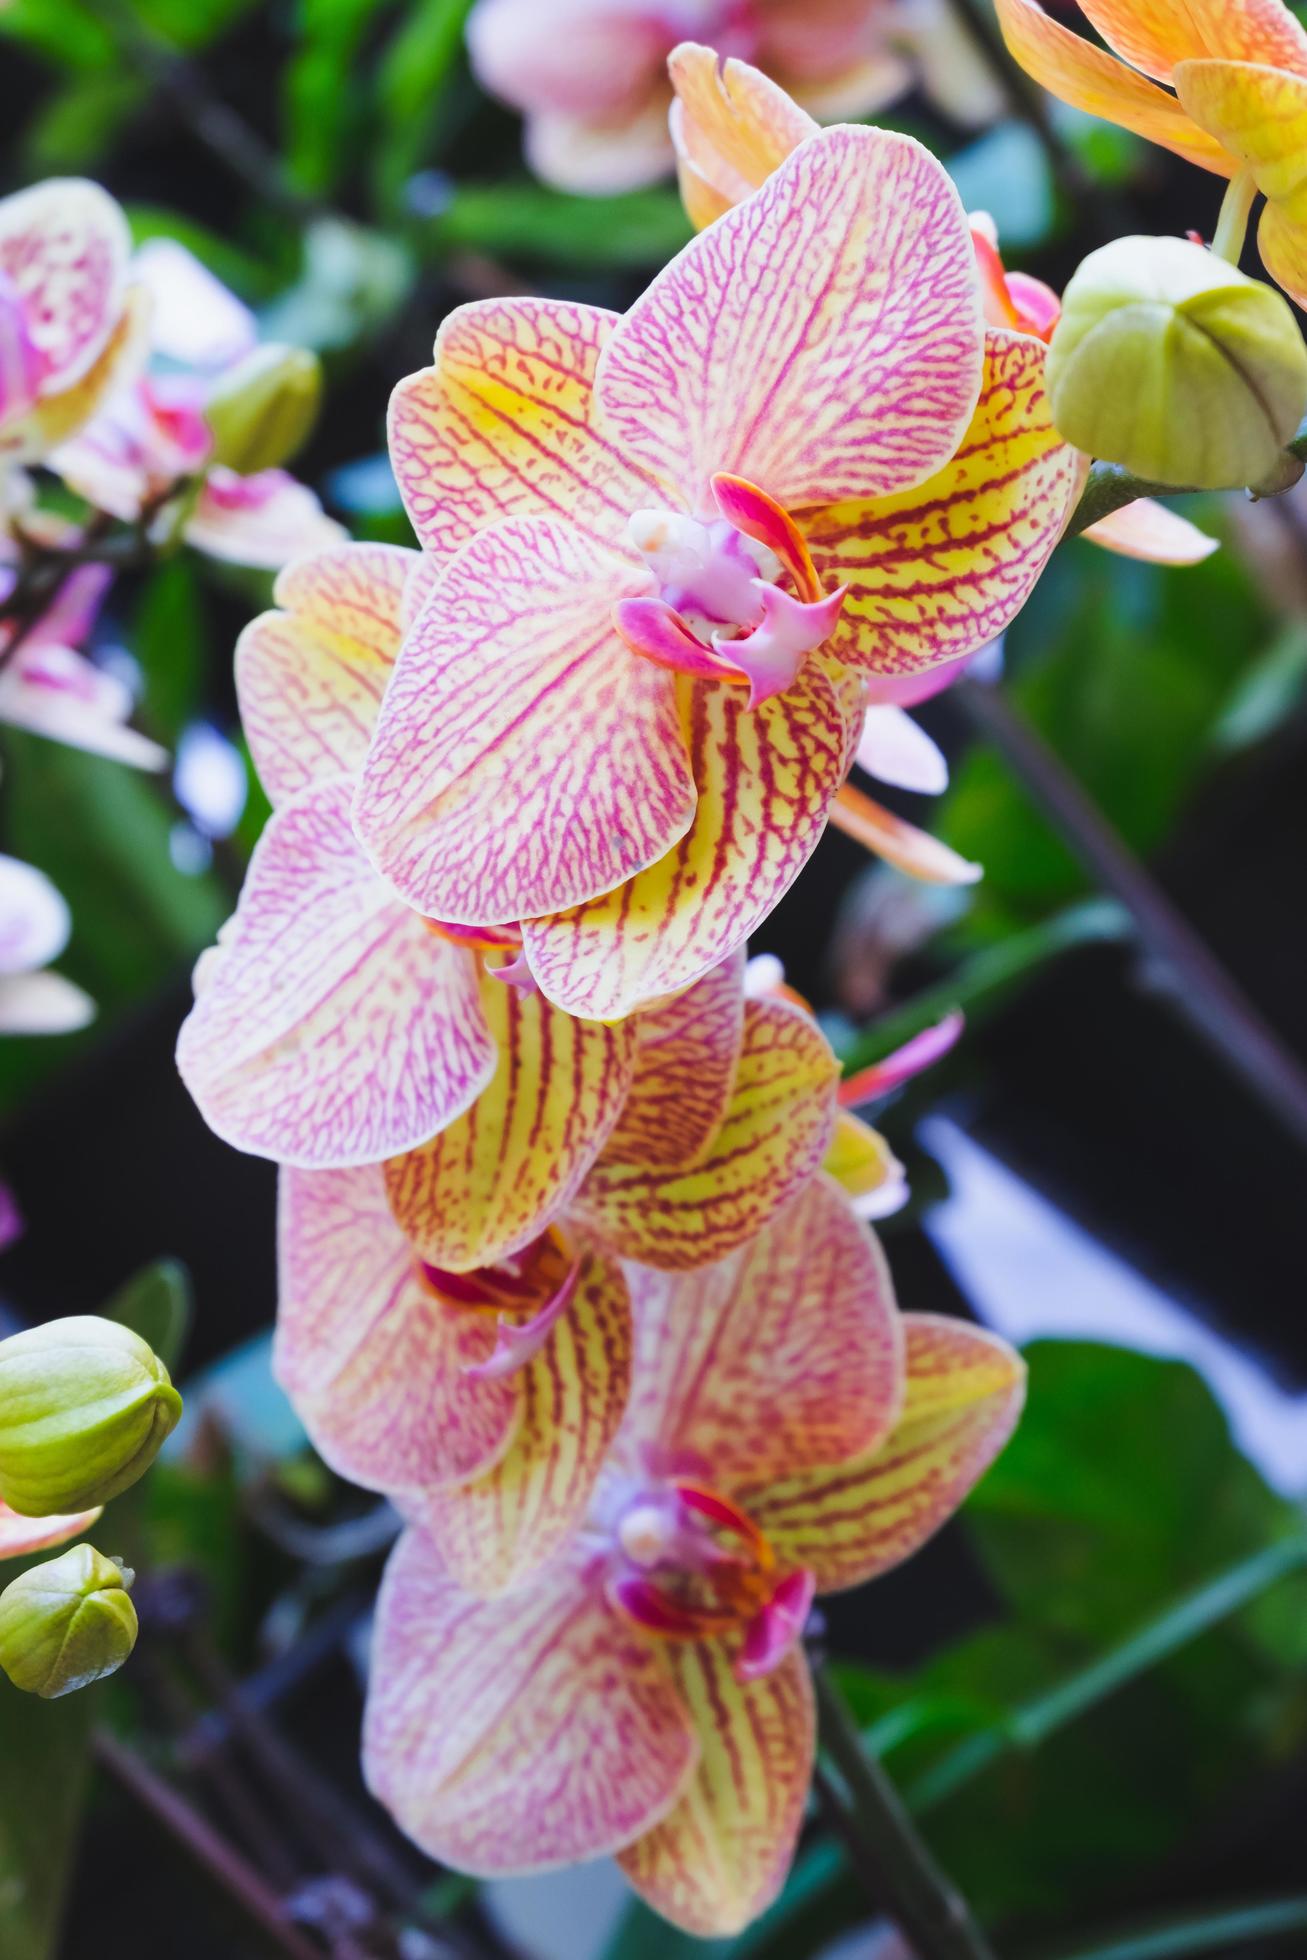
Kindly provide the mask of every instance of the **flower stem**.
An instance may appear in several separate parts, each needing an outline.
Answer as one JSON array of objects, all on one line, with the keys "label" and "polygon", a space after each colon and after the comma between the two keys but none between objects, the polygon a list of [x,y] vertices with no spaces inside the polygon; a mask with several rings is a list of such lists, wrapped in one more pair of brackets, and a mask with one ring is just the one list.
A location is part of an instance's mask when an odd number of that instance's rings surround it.
[{"label": "flower stem", "polygon": [[820,1745],[839,1782],[826,1778],[826,1787],[840,1806],[841,1831],[860,1861],[862,1878],[874,1892],[877,1905],[895,1921],[920,1960],[993,1960],[992,1950],[966,1902],[935,1861],[912,1822],[895,1787],[872,1754],[867,1753],[852,1712],[827,1672],[819,1666],[815,1671]]},{"label": "flower stem", "polygon": [[1242,170],[1229,181],[1223,198],[1211,247],[1214,254],[1237,267],[1241,258],[1253,203],[1257,194],[1257,185],[1250,170]]}]

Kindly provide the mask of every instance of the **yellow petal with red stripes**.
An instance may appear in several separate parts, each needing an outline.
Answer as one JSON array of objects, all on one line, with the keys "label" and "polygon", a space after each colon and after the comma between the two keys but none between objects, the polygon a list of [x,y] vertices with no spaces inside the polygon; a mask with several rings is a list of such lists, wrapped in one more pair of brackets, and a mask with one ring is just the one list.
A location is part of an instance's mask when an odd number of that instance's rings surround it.
[{"label": "yellow petal with red stripes", "polygon": [[914,1553],[954,1512],[1009,1438],[1025,1397],[1025,1368],[1020,1356],[996,1336],[963,1321],[935,1315],[906,1314],[907,1394],[900,1418],[880,1448],[835,1468],[807,1472],[734,1494],[771,1543],[781,1563],[814,1571],[818,1593],[852,1587],[893,1567]]},{"label": "yellow petal with red stripes", "polygon": [[1000,634],[1027,600],[1063,531],[1081,473],[1080,459],[1053,429],[1044,383],[1045,347],[1026,335],[991,328],[986,337],[985,381],[971,426],[952,460],[921,486],[894,496],[809,510],[797,515],[825,588],[848,587],[839,633],[830,648],[837,657],[876,675],[903,675],[971,654]]},{"label": "yellow petal with red stripes", "polygon": [[711,1144],[725,1117],[734,1084],[743,1035],[745,954],[743,947],[682,993],[634,1017],[635,1049],[632,1083],[622,1112],[603,1152],[611,1161],[680,1169],[694,1162]]},{"label": "yellow petal with red stripes", "polygon": [[847,1110],[841,1110],[822,1168],[854,1200],[867,1197],[902,1179],[903,1169],[883,1135]]},{"label": "yellow petal with red stripes", "polygon": [[1124,63],[1050,17],[1036,0],[994,0],[1007,47],[1020,66],[1051,93],[1075,107],[1138,134],[1215,173],[1230,177],[1235,168],[1219,144],[1203,131],[1165,90],[1129,69]]},{"label": "yellow petal with red stripes", "polygon": [[636,1162],[619,1162],[608,1151],[598,1160],[575,1199],[574,1214],[598,1238],[624,1258],[666,1270],[688,1270],[723,1259],[763,1227],[819,1167],[833,1129],[839,1065],[812,1017],[783,1000],[748,1001],[735,1085],[721,1128],[705,1153],[688,1169],[668,1171]]},{"label": "yellow petal with red stripes", "polygon": [[446,1270],[464,1271],[496,1263],[527,1247],[573,1195],[616,1122],[630,1086],[636,1047],[635,1025],[608,1026],[571,1018],[540,996],[488,975],[481,983],[482,1006],[497,1056],[493,1077],[470,1108],[421,1147],[388,1160],[385,1170],[387,1192],[394,1215],[423,1261]]},{"label": "yellow petal with red stripes", "polygon": [[805,1657],[796,1650],[764,1678],[744,1684],[734,1678],[729,1650],[719,1641],[667,1648],[667,1658],[700,1744],[700,1762],[679,1802],[662,1822],[617,1856],[630,1883],[662,1916],[699,1937],[725,1937],[740,1932],[776,1898],[789,1870],[812,1772],[815,1726],[811,1682]]},{"label": "yellow petal with red stripes", "polygon": [[487,1475],[468,1483],[431,1492],[401,1508],[432,1536],[454,1580],[471,1592],[488,1597],[520,1584],[564,1546],[583,1518],[600,1471],[625,1411],[631,1374],[631,1319],[626,1284],[616,1263],[587,1252],[573,1298],[543,1346],[518,1374],[522,1416],[509,1451]]}]

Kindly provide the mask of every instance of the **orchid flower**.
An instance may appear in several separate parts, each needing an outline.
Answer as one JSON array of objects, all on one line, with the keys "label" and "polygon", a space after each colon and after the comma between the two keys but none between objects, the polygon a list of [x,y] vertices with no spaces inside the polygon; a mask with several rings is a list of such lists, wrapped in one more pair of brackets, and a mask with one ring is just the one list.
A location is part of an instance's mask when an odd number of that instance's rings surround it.
[{"label": "orchid flower", "polygon": [[1257,191],[1267,198],[1257,238],[1267,272],[1299,304],[1307,303],[1307,198],[1302,189],[1301,155],[1307,136],[1307,32],[1283,0],[1154,0],[1145,8],[1133,0],[1080,0],[1081,11],[1107,44],[1103,49],[1051,18],[1037,0],[995,0],[1008,49],[1025,70],[1060,99],[1155,142],[1216,175],[1241,180],[1245,213]]},{"label": "orchid flower", "polygon": [[274,812],[252,856],[236,913],[196,968],[196,1004],[180,1033],[177,1063],[209,1126],[237,1147],[303,1168],[371,1165],[415,1148],[463,1116],[459,1139],[476,1139],[479,1099],[489,1094],[481,1129],[507,1151],[501,1123],[517,1147],[518,1212],[530,1205],[522,1245],[542,1229],[536,1218],[569,1196],[618,1119],[634,1067],[635,1031],[572,1020],[532,991],[515,988],[485,968],[481,953],[512,954],[515,939],[444,932],[400,902],[375,874],[355,840],[349,821],[351,790],[400,641],[406,594],[419,555],[396,547],[350,543],[302,560],[281,574],[274,591],[279,607],[249,624],[236,650],[237,684],[246,734]]},{"label": "orchid flower", "polygon": [[632,1398],[582,1531],[528,1583],[489,1603],[461,1587],[425,1529],[408,1530],[392,1556],[379,1599],[365,1732],[365,1769],[371,1787],[406,1832],[439,1861],[480,1875],[521,1874],[615,1853],[632,1885],[661,1913],[697,1935],[731,1935],[760,1913],[781,1888],[801,1823],[813,1756],[813,1699],[800,1637],[814,1596],[862,1583],[908,1558],[952,1513],[1007,1439],[1023,1400],[1023,1364],[1000,1340],[958,1320],[897,1314],[879,1249],[836,1192],[819,1179],[728,1262],[679,1278],[628,1267],[635,1326]]},{"label": "orchid flower", "polygon": [[13,1511],[0,1499],[0,1560],[22,1557],[57,1546],[89,1529],[100,1518],[102,1507],[77,1514],[65,1514],[31,1517]]},{"label": "orchid flower", "polygon": [[67,945],[72,923],[66,902],[43,872],[12,857],[0,855],[0,1034],[18,1035],[71,1032],[84,1026],[94,1017],[95,1006],[83,990],[56,973],[45,970]]},{"label": "orchid flower", "polygon": [[686,248],[624,318],[563,302],[506,300],[460,308],[441,326],[434,367],[400,384],[391,406],[391,456],[416,531],[436,563],[430,598],[407,636],[378,719],[354,808],[359,837],[383,876],[419,912],[467,926],[520,926],[527,965],[545,996],[571,1012],[612,1020],[694,981],[737,948],[789,887],[818,841],[861,734],[866,678],[912,674],[967,655],[998,634],[1028,596],[1066,520],[1077,462],[1048,423],[1041,378],[1043,350],[1025,336],[983,332],[971,235],[946,173],[913,139],[857,127],[813,135],[760,190]]},{"label": "orchid flower", "polygon": [[143,312],[127,285],[130,239],[126,221],[117,203],[95,183],[78,179],[52,179],[0,201],[0,466],[42,458],[89,418],[139,346]]},{"label": "orchid flower", "polygon": [[473,70],[486,89],[520,110],[526,118],[525,149],[530,166],[543,180],[575,192],[618,192],[653,181],[672,168],[665,61],[673,46],[691,30],[726,53],[746,57],[782,79],[807,106],[826,120],[861,117],[907,93],[919,75],[929,92],[964,120],[981,124],[999,112],[1002,103],[975,50],[937,0],[555,0],[546,8],[534,0],[476,0],[466,33]]}]

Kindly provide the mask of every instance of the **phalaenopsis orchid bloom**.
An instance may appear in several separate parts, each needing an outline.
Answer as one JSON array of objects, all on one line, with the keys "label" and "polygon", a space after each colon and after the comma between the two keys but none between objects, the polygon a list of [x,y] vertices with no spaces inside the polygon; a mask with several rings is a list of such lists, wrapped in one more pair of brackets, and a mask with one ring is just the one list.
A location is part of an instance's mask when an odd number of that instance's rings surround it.
[{"label": "phalaenopsis orchid bloom", "polygon": [[866,677],[903,677],[968,655],[998,634],[1027,598],[1066,521],[1078,464],[1047,421],[1040,346],[1024,335],[984,332],[970,230],[946,173],[914,140],[874,130],[840,127],[811,136],[762,188],[689,245],[624,317],[555,301],[500,301],[459,309],[441,327],[434,367],[401,384],[392,402],[391,454],[413,523],[437,566],[429,600],[408,634],[382,707],[354,809],[358,833],[383,876],[419,912],[467,926],[520,926],[527,965],[544,994],[570,1012],[612,1019],[690,983],[738,947],[788,888],[818,841],[861,734]]},{"label": "phalaenopsis orchid bloom", "polygon": [[142,314],[127,286],[131,238],[121,208],[99,185],[81,179],[52,179],[0,201],[0,465],[40,460],[91,416],[138,348]]},{"label": "phalaenopsis orchid bloom", "polygon": [[813,1754],[812,1694],[800,1638],[814,1595],[859,1584],[908,1558],[952,1513],[1010,1434],[1023,1398],[1023,1364],[1001,1341],[958,1320],[897,1314],[877,1246],[837,1192],[817,1179],[769,1228],[725,1262],[679,1279],[628,1266],[635,1330],[632,1399],[582,1528],[530,1582],[490,1602],[461,1587],[426,1530],[410,1527],[392,1558],[380,1600],[364,1738],[370,1786],[412,1837],[441,1862],[479,1874],[521,1874],[615,1852],[632,1884],[662,1913],[699,1935],[735,1933],[766,1907],[783,1883],[803,1813]]},{"label": "phalaenopsis orchid bloom", "polygon": [[973,44],[934,0],[550,0],[478,0],[467,25],[469,53],[479,81],[526,116],[525,154],[537,175],[561,187],[586,192],[617,192],[652,181],[671,170],[666,55],[689,32],[727,53],[746,57],[782,79],[813,112],[827,120],[863,116],[906,93],[917,79],[959,119],[981,123],[1001,110],[1002,101]]}]

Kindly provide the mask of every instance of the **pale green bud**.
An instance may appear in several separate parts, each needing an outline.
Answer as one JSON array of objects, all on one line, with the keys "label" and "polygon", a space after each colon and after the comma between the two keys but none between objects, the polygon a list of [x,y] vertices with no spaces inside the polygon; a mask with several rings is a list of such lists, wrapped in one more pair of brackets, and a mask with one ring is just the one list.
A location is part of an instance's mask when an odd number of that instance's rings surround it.
[{"label": "pale green bud", "polygon": [[147,1470],[181,1414],[182,1402],[163,1364],[143,1339],[116,1321],[80,1315],[55,1321],[0,1341],[0,1496],[13,1510],[29,1517],[74,1512],[103,1504],[136,1481]]},{"label": "pale green bud", "polygon": [[291,458],[307,438],[318,413],[322,380],[320,362],[309,350],[270,342],[257,347],[219,378],[205,405],[205,418],[214,440],[212,460],[247,476],[282,464]]},{"label": "pale green bud", "polygon": [[1126,237],[1089,255],[1068,285],[1047,360],[1046,376],[1053,422],[1065,440],[1091,456],[1122,465],[1148,481],[1180,487],[1231,489],[1270,478],[1307,408],[1307,350],[1289,305],[1277,291],[1248,277],[1202,246],[1177,238]]},{"label": "pale green bud", "polygon": [[25,1571],[0,1593],[0,1666],[16,1688],[53,1700],[115,1672],[131,1656],[139,1626],[129,1592],[134,1576],[129,1569],[82,1543],[57,1558]]}]

